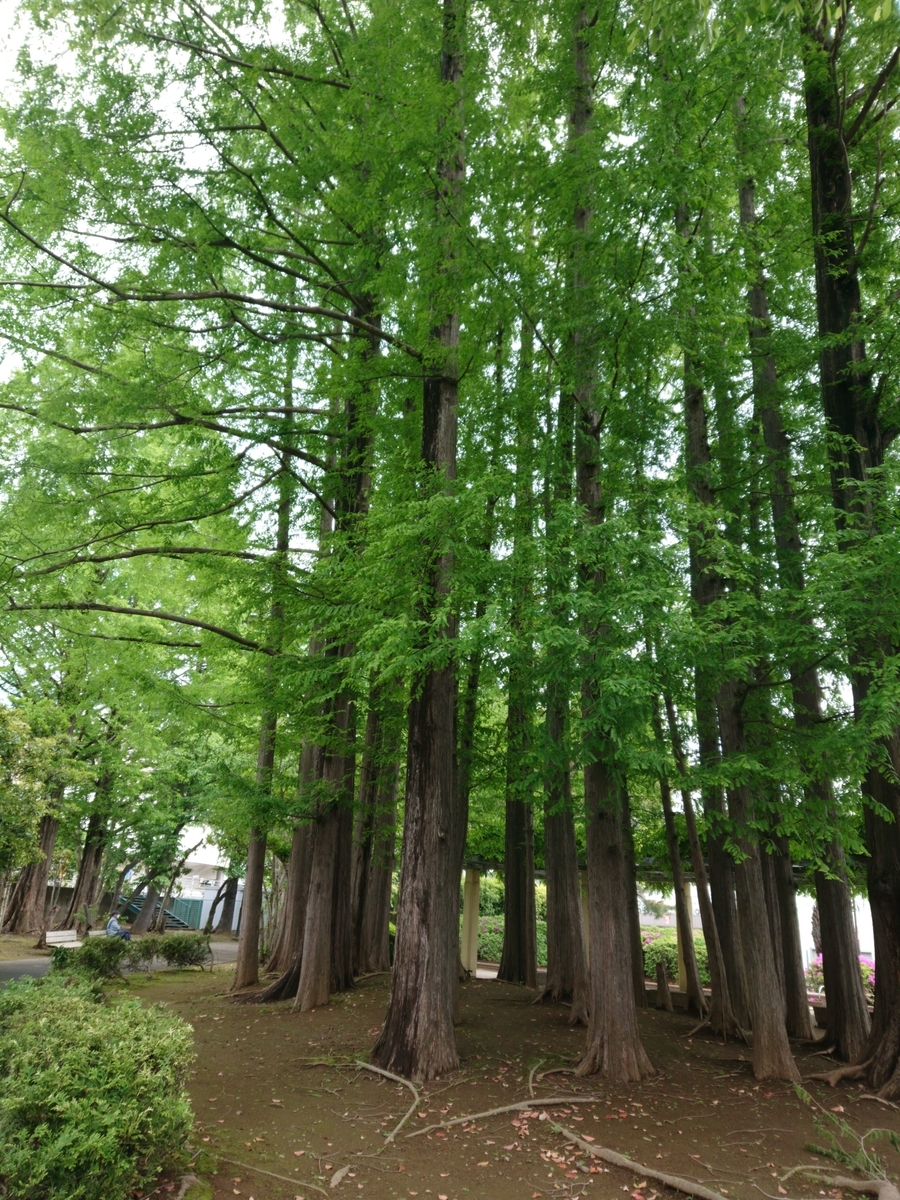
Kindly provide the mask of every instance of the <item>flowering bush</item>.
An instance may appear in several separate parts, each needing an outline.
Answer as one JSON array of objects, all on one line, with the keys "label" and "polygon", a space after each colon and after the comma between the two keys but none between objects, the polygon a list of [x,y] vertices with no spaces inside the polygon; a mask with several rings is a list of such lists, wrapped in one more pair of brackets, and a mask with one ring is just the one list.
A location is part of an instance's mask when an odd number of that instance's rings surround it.
[{"label": "flowering bush", "polygon": [[[859,955],[859,964],[867,1001],[870,1004],[874,1003],[875,975],[875,963],[872,959]],[[824,976],[822,962],[822,957],[820,953],[808,966],[805,973],[807,987],[810,992],[818,993],[824,985]]]}]

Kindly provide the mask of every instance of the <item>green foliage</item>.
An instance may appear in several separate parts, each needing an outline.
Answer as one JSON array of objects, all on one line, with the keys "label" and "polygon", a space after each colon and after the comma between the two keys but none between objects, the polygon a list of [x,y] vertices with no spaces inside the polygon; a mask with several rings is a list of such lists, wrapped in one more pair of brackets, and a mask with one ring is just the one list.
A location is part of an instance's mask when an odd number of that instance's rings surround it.
[{"label": "green foliage", "polygon": [[209,937],[200,931],[151,935],[128,942],[120,938],[94,937],[86,939],[79,948],[56,946],[51,948],[51,965],[53,970],[61,973],[83,975],[99,979],[110,979],[118,977],[125,971],[147,969],[155,959],[160,959],[173,968],[204,967],[213,963]]},{"label": "green foliage", "polygon": [[146,1187],[184,1143],[192,1126],[192,1115],[184,1084],[192,1058],[190,1026],[170,1013],[131,1002],[107,1006],[88,982],[64,982],[51,976],[41,981],[24,980],[9,984],[0,995],[0,1068],[4,1081],[0,1104],[0,1176],[7,1194],[21,1200],[129,1200],[135,1189]]},{"label": "green foliage", "polygon": [[173,933],[144,939],[153,944],[156,955],[162,958],[169,966],[177,968],[198,967],[202,968],[212,963],[212,953],[209,937],[200,931],[188,933],[184,932]]},{"label": "green foliage", "polygon": [[[499,962],[502,953],[503,941],[503,915],[480,917],[478,929],[478,958],[488,962]],[[536,923],[537,963],[538,967],[545,967],[547,963],[547,930],[546,921],[539,919]]]},{"label": "green foliage", "polygon": [[73,948],[61,945],[51,947],[51,969],[56,972],[83,974],[100,979],[112,979],[120,976],[123,969],[129,966],[129,945],[124,939],[105,937],[87,937],[80,947]]},{"label": "green foliage", "polygon": [[[678,965],[677,934],[675,929],[648,926],[641,929],[646,977],[655,981],[657,962],[662,962],[665,967],[667,978],[671,980],[678,980]],[[709,985],[710,981],[707,949],[702,934],[694,931],[694,947],[701,984],[705,986]]]}]

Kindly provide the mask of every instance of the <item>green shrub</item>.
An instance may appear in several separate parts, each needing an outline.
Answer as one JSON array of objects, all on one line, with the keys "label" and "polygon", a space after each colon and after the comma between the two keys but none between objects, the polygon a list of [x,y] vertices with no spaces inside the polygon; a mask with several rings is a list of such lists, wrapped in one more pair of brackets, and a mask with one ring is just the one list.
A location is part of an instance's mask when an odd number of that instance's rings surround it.
[{"label": "green shrub", "polygon": [[153,935],[131,941],[128,945],[128,952],[126,965],[129,970],[148,970],[157,954],[156,942],[159,940]]},{"label": "green shrub", "polygon": [[7,1195],[22,1200],[128,1200],[135,1189],[145,1187],[184,1143],[192,1127],[192,1115],[185,1089],[186,1074],[193,1057],[188,1023],[156,1007],[149,1008],[132,1001],[111,1006],[104,1004],[97,984],[85,979],[68,980],[52,975],[42,980],[25,979],[9,984],[0,995],[0,1076],[4,1080],[0,1103],[0,1176]]},{"label": "green shrub", "polygon": [[[502,953],[504,920],[502,916],[479,917],[478,939],[478,959],[489,962],[499,962]],[[547,930],[546,921],[538,920],[536,924],[537,944],[537,965],[545,968],[547,959]]]},{"label": "green shrub", "polygon": [[89,938],[78,948],[56,946],[51,949],[51,966],[53,970],[82,973],[102,979],[111,979],[120,976],[128,958],[129,946],[123,939],[108,937]]},{"label": "green shrub", "polygon": [[173,933],[154,938],[156,955],[162,958],[170,966],[180,968],[196,966],[201,968],[212,963],[212,954],[209,936],[201,932],[191,932],[189,933]]},{"label": "green shrub", "polygon": [[[665,966],[667,978],[671,980],[678,980],[678,967],[677,934],[675,928],[657,927],[642,927],[641,932],[642,937],[645,974],[651,981],[656,979],[656,963],[661,960]],[[710,982],[707,949],[702,933],[694,931],[694,945],[701,985],[708,986]]]}]

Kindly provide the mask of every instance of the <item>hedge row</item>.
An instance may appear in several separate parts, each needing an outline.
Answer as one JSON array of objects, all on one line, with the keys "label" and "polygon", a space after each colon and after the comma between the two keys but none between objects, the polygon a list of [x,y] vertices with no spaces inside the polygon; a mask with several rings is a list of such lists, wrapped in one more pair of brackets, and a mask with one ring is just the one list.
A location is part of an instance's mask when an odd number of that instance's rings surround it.
[{"label": "hedge row", "polygon": [[74,972],[103,979],[117,978],[126,970],[148,969],[154,959],[160,959],[170,966],[180,968],[197,966],[202,968],[213,961],[208,935],[199,932],[161,935],[149,935],[139,940],[128,942],[121,938],[107,937],[88,938],[79,948],[56,946],[51,949],[51,966],[54,971]]},{"label": "hedge row", "polygon": [[190,1025],[159,1007],[145,1007],[136,1001],[107,1005],[96,980],[52,974],[43,980],[23,979],[9,984],[0,994],[0,1193],[18,1200],[126,1200],[153,1181],[185,1143],[194,1122],[184,1083],[193,1058]]},{"label": "hedge row", "polygon": [[[671,980],[678,980],[677,934],[674,928],[645,927],[641,929],[646,977],[655,981],[657,961],[663,961],[667,976]],[[503,916],[481,916],[479,920],[478,945],[478,958],[488,962],[499,962],[503,943]],[[701,983],[707,986],[710,982],[706,946],[701,932],[695,931],[694,940]],[[546,932],[546,921],[537,920],[537,965],[545,968],[547,959]]]}]

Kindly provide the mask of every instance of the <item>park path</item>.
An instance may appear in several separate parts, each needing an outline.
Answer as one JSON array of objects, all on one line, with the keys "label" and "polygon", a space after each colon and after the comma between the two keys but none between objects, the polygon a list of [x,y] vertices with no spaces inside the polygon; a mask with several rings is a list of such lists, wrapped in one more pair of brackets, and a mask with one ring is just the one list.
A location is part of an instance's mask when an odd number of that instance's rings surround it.
[{"label": "park path", "polygon": [[[38,978],[47,974],[50,966],[50,958],[45,956],[0,961],[0,986],[8,981],[25,976]],[[234,963],[237,953],[237,941],[232,941],[212,942],[213,958],[214,964]]]}]

